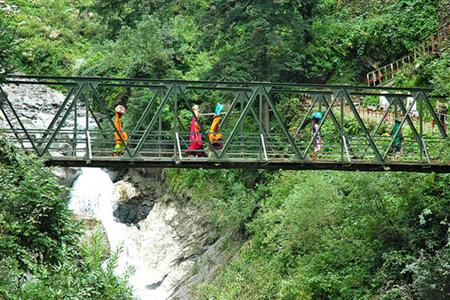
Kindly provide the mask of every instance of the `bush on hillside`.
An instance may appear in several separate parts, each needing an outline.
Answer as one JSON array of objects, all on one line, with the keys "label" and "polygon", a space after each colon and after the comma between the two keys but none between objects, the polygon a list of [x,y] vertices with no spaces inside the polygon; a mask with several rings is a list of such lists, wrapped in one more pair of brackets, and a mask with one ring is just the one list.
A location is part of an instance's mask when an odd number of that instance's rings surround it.
[{"label": "bush on hillside", "polygon": [[59,185],[56,178],[36,157],[28,156],[18,153],[4,137],[0,135],[0,298],[5,299],[87,299],[131,299],[131,293],[124,278],[116,277],[113,273],[116,260],[112,257],[103,268],[107,246],[102,244],[99,236],[90,241],[80,241],[80,224],[74,218],[68,207],[68,199],[64,188]]}]

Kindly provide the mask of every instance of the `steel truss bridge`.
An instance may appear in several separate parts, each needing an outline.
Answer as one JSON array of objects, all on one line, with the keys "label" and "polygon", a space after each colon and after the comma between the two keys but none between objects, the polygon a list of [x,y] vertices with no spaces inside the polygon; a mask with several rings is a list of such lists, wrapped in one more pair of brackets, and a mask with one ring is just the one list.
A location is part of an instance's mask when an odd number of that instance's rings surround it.
[{"label": "steel truss bridge", "polygon": [[[44,158],[48,166],[191,168],[316,169],[378,171],[450,172],[450,155],[447,130],[449,121],[435,109],[443,103],[448,112],[449,97],[431,98],[431,90],[422,88],[373,87],[340,85],[295,84],[260,82],[228,82],[72,77],[45,77],[13,75],[0,85],[0,108],[6,120],[0,133],[26,152]],[[17,107],[4,90],[14,85],[42,85],[64,92],[65,96],[49,124],[27,125]],[[124,104],[129,103],[124,119],[124,128],[129,136],[123,156],[113,157],[115,127],[113,105],[120,102],[111,95],[120,95]],[[189,124],[194,115],[192,109],[193,104],[199,104],[203,114],[198,120],[206,153],[205,157],[188,156],[186,150],[189,144]],[[216,102],[226,104],[221,122],[224,148],[215,151],[207,138],[213,110]],[[365,117],[358,112],[364,105],[378,101],[379,96],[387,97],[389,104],[379,118]],[[310,119],[315,111],[321,111],[324,116],[318,124],[323,146],[316,160],[309,157],[315,146],[316,134],[312,134]],[[394,150],[397,137],[402,137],[401,149]],[[393,131],[394,119],[400,122],[400,127]]]}]

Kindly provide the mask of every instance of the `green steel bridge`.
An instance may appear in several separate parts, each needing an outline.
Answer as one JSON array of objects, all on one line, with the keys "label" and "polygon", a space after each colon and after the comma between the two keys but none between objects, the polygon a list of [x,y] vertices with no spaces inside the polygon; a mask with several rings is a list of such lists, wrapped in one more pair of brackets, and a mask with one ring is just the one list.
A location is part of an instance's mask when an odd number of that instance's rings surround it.
[{"label": "green steel bridge", "polygon": [[[422,88],[370,87],[362,86],[256,82],[226,82],[79,77],[47,77],[12,75],[0,85],[0,108],[5,120],[0,132],[25,152],[44,158],[48,166],[177,168],[321,169],[377,171],[450,172],[450,156],[448,136],[448,97],[432,97],[431,90]],[[4,90],[14,85],[45,86],[63,92],[65,96],[49,124],[27,126],[16,104]],[[138,99],[130,103],[124,116],[124,128],[129,137],[122,156],[113,157],[115,127],[113,106],[107,103],[117,104],[120,100],[114,100],[112,95],[121,95],[124,103],[130,98]],[[206,157],[189,156],[186,152],[189,142],[189,125],[193,115],[192,104],[199,104],[203,114],[198,120]],[[213,109],[217,101],[226,105],[221,122],[223,149],[215,150],[207,139]],[[323,146],[316,159],[309,158],[316,140],[310,125],[311,114],[320,110],[324,116],[318,124]],[[386,97],[388,105],[377,117],[369,117],[361,114],[361,108],[369,103],[376,103],[380,96]],[[401,151],[394,150],[395,140],[401,136]],[[400,125],[394,131],[394,118]],[[439,110],[443,105],[447,111]]]}]

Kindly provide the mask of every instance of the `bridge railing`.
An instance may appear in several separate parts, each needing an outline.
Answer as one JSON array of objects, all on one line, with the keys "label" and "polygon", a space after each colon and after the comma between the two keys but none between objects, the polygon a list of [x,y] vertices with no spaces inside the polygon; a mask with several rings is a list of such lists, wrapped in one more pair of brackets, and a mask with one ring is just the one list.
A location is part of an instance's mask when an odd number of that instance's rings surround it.
[{"label": "bridge railing", "polygon": [[443,51],[448,48],[449,44],[450,28],[450,24],[448,24],[439,28],[436,34],[429,35],[417,46],[413,48],[412,53],[409,54],[389,64],[385,65],[367,73],[367,82],[368,86],[376,86],[393,80],[400,69],[416,60],[420,56],[426,53],[434,53],[438,51]]},{"label": "bridge railing", "polygon": [[[448,98],[431,98],[429,89],[413,88],[385,88],[339,85],[294,84],[259,82],[220,82],[136,79],[11,76],[0,88],[0,108],[6,118],[2,131],[25,150],[54,161],[65,160],[92,163],[99,160],[126,161],[133,163],[153,161],[173,162],[181,165],[188,161],[205,161],[214,164],[235,162],[240,163],[252,162],[266,164],[282,162],[301,164],[313,161],[332,161],[340,164],[365,163],[384,165],[395,163],[412,163],[427,166],[435,165],[448,166],[449,157],[447,121],[440,116],[436,106],[445,104],[448,112]],[[49,124],[29,124],[12,97],[6,93],[11,85],[42,85],[67,91]],[[120,90],[125,95],[132,95],[135,90],[146,92],[142,106],[133,111],[133,105],[128,108],[127,114],[139,116],[133,121],[125,118],[125,130],[129,136],[120,157],[113,157],[115,144],[114,133],[118,133],[114,125],[113,105],[104,99]],[[222,149],[217,149],[210,144],[208,137],[214,105],[219,101],[225,105],[225,112],[221,117]],[[367,99],[380,96],[387,97],[389,104],[386,110],[375,115],[364,115],[359,106]],[[200,125],[203,147],[195,150],[191,149],[189,126],[193,119]],[[312,132],[312,115],[316,111],[324,115],[317,123],[318,134]],[[191,109],[194,104],[199,104],[205,115],[197,118]],[[413,105],[417,106],[418,114],[415,118],[411,114]],[[431,121],[435,124],[434,129],[427,126]],[[408,98],[413,98],[413,103],[408,103]]]}]

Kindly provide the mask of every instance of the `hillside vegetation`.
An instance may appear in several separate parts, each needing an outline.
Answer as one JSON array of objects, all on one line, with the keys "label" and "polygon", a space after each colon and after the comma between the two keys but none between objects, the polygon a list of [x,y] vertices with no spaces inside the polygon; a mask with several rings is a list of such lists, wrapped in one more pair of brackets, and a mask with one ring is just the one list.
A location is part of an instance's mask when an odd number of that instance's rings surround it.
[{"label": "hillside vegetation", "polygon": [[223,234],[242,240],[242,247],[228,249],[228,259],[219,270],[213,282],[199,285],[197,295],[200,299],[446,299],[450,294],[449,249],[450,176],[430,174],[426,175],[389,173],[351,173],[318,171],[298,172],[290,171],[254,174],[246,171],[177,171],[169,177],[173,188],[179,192],[190,188],[196,191],[192,198],[199,202],[206,210],[211,212],[211,220]]},{"label": "hillside vegetation", "polygon": [[131,299],[131,291],[127,286],[125,279],[116,277],[113,273],[116,260],[115,255],[102,267],[105,260],[108,256],[108,250],[100,235],[96,234],[91,240],[80,240],[80,234],[84,228],[74,217],[68,208],[68,193],[58,182],[48,169],[44,168],[43,163],[35,158],[25,156],[17,152],[1,135],[0,138],[0,299],[28,299],[32,300],[65,299]]}]

